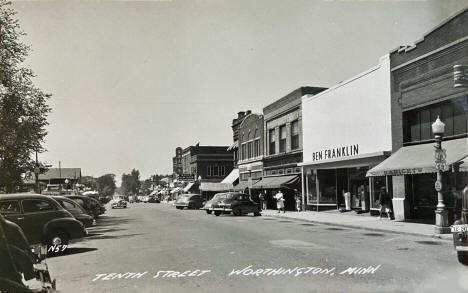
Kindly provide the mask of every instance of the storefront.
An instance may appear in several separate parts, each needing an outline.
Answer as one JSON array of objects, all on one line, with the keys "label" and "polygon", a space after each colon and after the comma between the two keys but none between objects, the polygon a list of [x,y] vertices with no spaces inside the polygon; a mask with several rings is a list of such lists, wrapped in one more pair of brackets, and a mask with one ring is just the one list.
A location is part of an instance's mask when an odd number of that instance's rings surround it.
[{"label": "storefront", "polygon": [[446,163],[450,170],[443,172],[441,190],[448,215],[449,224],[453,223],[454,217],[459,211],[461,192],[468,183],[468,174],[466,170],[468,150],[467,142],[468,134],[468,86],[455,83],[454,65],[468,65],[468,7],[452,16],[419,38],[411,46],[401,46],[390,52],[392,132],[392,156],[380,165],[369,171],[368,176],[390,175],[393,187],[393,204],[395,220],[404,221],[408,219],[435,224],[435,211],[438,200],[435,188],[436,176],[434,149],[435,143],[431,125],[439,118],[445,124],[442,146],[446,153]]},{"label": "storefront", "polygon": [[390,90],[390,72],[389,55],[380,58],[379,65],[314,96],[307,95],[302,98],[303,124],[303,150],[304,162],[298,165],[302,167],[302,183],[303,196],[308,209],[318,210],[322,208],[337,208],[345,206],[344,194],[349,192],[351,196],[351,205],[352,209],[368,210],[377,208],[378,191],[383,185],[391,194],[391,182],[384,176],[370,178],[366,177],[368,170],[379,164],[390,155],[392,146],[391,133]]}]

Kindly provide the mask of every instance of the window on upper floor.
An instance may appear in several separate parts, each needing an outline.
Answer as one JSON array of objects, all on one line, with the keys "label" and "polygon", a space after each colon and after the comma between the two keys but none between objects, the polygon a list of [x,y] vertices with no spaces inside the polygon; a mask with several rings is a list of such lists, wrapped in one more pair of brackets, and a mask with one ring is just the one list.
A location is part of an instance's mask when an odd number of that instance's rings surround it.
[{"label": "window on upper floor", "polygon": [[208,167],[207,165],[207,176],[212,176],[212,168],[210,164]]},{"label": "window on upper floor", "polygon": [[281,125],[279,129],[279,152],[285,152],[286,150],[286,125]]},{"label": "window on upper floor", "polygon": [[291,123],[291,149],[294,150],[299,148],[299,125],[298,120],[296,120]]},{"label": "window on upper floor", "polygon": [[409,144],[428,141],[434,138],[431,126],[439,116],[442,121],[445,125],[445,130],[444,137],[450,137],[468,135],[468,96],[463,96],[425,107],[403,112],[403,132],[404,144]]},{"label": "window on upper floor", "polygon": [[275,154],[275,146],[276,148],[275,141],[275,129],[270,129],[268,134],[269,144],[269,154],[271,155]]}]

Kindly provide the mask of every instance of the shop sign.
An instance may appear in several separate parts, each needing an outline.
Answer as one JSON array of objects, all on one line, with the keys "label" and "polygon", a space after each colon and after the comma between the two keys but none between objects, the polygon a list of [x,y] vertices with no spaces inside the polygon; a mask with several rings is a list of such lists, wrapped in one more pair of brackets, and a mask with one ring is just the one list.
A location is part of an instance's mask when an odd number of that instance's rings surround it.
[{"label": "shop sign", "polygon": [[181,174],[178,179],[181,180],[193,180],[195,179],[194,174]]},{"label": "shop sign", "polygon": [[455,65],[454,68],[454,87],[468,87],[468,65]]},{"label": "shop sign", "polygon": [[404,169],[392,170],[384,171],[382,175],[385,176],[399,176],[406,175],[419,174],[423,172],[423,169],[421,168],[408,168]]},{"label": "shop sign", "polygon": [[328,160],[337,158],[341,158],[350,156],[354,156],[359,154],[359,144],[354,144],[356,145],[352,145],[340,147],[313,152],[312,153],[312,161]]}]

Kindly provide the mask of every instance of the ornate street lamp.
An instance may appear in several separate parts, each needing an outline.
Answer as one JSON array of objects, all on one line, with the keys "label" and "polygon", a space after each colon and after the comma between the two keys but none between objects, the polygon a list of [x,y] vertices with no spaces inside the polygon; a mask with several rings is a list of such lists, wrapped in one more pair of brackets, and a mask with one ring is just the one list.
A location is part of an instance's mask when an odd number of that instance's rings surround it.
[{"label": "ornate street lamp", "polygon": [[432,131],[435,137],[436,144],[435,147],[435,163],[437,171],[437,180],[435,183],[435,188],[437,192],[438,198],[438,202],[436,210],[436,217],[435,232],[438,234],[443,234],[450,233],[450,228],[448,222],[448,213],[445,206],[443,198],[442,187],[442,172],[447,170],[446,160],[445,162],[446,155],[445,150],[441,147],[442,142],[442,138],[445,130],[445,125],[438,116],[436,120],[432,125]]}]

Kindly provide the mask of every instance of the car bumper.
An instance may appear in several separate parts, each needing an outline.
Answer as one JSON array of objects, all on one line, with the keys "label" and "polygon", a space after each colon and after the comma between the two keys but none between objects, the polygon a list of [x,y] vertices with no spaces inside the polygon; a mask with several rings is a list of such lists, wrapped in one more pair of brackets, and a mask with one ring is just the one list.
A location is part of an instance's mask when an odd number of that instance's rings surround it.
[{"label": "car bumper", "polygon": [[232,212],[232,209],[229,207],[217,207],[210,209],[213,211],[231,212]]}]

